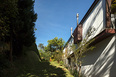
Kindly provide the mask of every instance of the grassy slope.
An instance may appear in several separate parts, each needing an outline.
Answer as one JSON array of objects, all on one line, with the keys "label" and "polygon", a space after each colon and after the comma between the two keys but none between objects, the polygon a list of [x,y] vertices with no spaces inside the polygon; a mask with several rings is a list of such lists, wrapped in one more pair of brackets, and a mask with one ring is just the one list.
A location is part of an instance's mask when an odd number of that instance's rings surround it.
[{"label": "grassy slope", "polygon": [[24,55],[20,58],[15,60],[12,64],[11,68],[5,69],[3,70],[4,74],[5,75],[0,75],[3,77],[72,77],[74,76],[70,75],[69,71],[62,66],[61,66],[55,62],[50,62],[44,61],[40,62],[40,60],[36,52],[32,51],[28,51],[27,53],[26,51],[26,55]]},{"label": "grassy slope", "polygon": [[62,66],[56,62],[51,62],[51,65],[56,66],[56,68],[60,68],[65,72],[65,76],[68,77],[75,77],[71,75],[68,69],[67,69],[63,66]]},{"label": "grassy slope", "polygon": [[28,52],[27,56],[22,60],[21,60],[15,63],[17,64],[18,62],[18,66],[20,69],[20,74],[18,74],[19,77],[22,76],[26,77],[25,76],[29,77],[27,76],[31,77],[35,76],[36,77],[73,77],[67,69],[62,66],[61,67],[58,63],[54,62],[50,62],[44,61],[40,62],[38,57],[35,53],[31,51],[32,52]]},{"label": "grassy slope", "polygon": [[28,53],[25,57],[24,57],[16,62],[15,63],[16,66],[17,64],[18,70],[17,76],[16,74],[14,77],[16,76],[21,77],[26,77],[24,76],[29,77],[34,77],[32,76],[37,77],[73,77],[67,69],[62,66],[61,67],[58,63],[54,62],[50,62],[44,61],[40,62],[38,57],[35,52],[31,51],[29,52]]},{"label": "grassy slope", "polygon": [[3,71],[3,75],[0,76],[5,77],[14,77],[19,76],[20,77],[24,77],[28,74],[31,73],[29,74],[33,74],[36,69],[37,65],[38,66],[40,62],[40,60],[37,54],[33,51],[29,51],[26,55],[24,55],[21,57],[17,59],[12,63],[8,63],[10,64],[10,67],[4,69]]}]

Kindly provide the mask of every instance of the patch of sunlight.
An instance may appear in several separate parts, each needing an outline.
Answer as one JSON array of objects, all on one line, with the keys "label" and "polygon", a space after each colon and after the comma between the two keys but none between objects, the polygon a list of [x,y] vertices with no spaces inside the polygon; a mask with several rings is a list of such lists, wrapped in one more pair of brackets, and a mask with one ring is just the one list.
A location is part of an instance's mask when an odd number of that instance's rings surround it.
[{"label": "patch of sunlight", "polygon": [[46,77],[53,76],[57,77],[56,76],[58,75],[54,73],[51,74],[49,75],[50,74],[45,74]]},{"label": "patch of sunlight", "polygon": [[74,77],[73,74],[72,76],[68,69],[64,68],[66,67],[62,65],[62,67],[58,62],[54,61],[52,61],[51,60],[50,65],[55,66],[57,67],[55,68],[60,68],[65,72],[66,72],[65,76],[68,77]]},{"label": "patch of sunlight", "polygon": [[32,75],[31,73],[26,73],[28,74],[23,74],[19,76],[16,77],[40,77],[36,75]]},{"label": "patch of sunlight", "polygon": [[46,69],[41,71],[43,71],[45,73],[48,71]]},{"label": "patch of sunlight", "polygon": [[40,77],[35,75],[29,75],[31,76],[27,76],[30,77]]}]

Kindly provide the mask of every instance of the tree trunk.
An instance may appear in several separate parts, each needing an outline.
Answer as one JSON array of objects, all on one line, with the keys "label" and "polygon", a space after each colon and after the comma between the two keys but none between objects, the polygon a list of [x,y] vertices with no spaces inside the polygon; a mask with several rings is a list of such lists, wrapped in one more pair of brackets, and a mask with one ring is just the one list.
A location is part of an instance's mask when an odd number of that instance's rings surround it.
[{"label": "tree trunk", "polygon": [[10,61],[12,62],[13,61],[12,56],[13,47],[12,42],[12,34],[11,32],[10,41],[10,52],[9,57],[10,55]]},{"label": "tree trunk", "polygon": [[79,69],[79,77],[81,77],[81,66]]},{"label": "tree trunk", "polygon": [[79,68],[79,77],[81,77],[81,63],[80,61]]},{"label": "tree trunk", "polygon": [[76,69],[78,73],[78,66],[76,64]]}]

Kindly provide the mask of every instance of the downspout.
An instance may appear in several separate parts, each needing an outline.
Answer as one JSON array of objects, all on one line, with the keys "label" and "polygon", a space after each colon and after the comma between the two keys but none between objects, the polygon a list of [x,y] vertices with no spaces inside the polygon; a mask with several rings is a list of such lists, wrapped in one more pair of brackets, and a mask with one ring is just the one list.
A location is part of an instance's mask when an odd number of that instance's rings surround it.
[{"label": "downspout", "polygon": [[106,0],[106,28],[111,28],[111,0]]}]

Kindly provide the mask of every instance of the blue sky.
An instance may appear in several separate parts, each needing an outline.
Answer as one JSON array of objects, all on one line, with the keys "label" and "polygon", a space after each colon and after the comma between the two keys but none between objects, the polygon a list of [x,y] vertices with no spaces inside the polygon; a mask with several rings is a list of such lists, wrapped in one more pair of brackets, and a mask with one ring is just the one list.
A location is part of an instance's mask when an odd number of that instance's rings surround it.
[{"label": "blue sky", "polygon": [[38,14],[38,18],[35,24],[35,26],[37,29],[37,31],[35,31],[36,42],[37,46],[39,43],[43,43],[46,47],[47,43],[47,41],[52,39],[56,37],[60,38],[64,38],[63,39],[66,43],[70,36],[71,31],[70,33],[70,28],[73,27],[73,31],[75,29],[77,25],[76,26],[77,21],[76,18],[76,14],[79,13],[79,23],[83,17],[94,1],[95,0],[35,0],[35,4],[34,6],[35,14],[36,12]]}]

